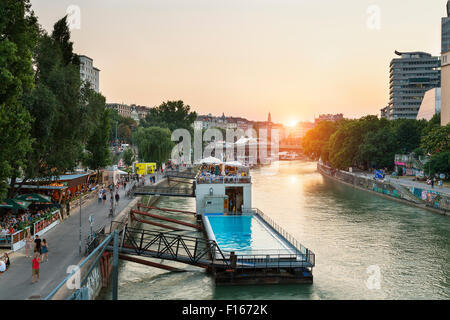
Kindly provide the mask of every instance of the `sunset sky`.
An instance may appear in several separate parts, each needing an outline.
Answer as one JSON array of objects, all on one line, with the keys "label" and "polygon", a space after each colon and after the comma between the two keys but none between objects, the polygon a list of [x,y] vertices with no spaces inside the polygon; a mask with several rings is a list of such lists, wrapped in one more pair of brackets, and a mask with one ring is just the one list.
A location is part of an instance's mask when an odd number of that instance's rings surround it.
[{"label": "sunset sky", "polygon": [[54,23],[63,16],[71,4],[80,7],[80,29],[72,29],[75,52],[93,58],[95,66],[100,69],[100,90],[109,102],[155,106],[166,100],[182,100],[200,114],[241,116],[254,120],[265,120],[269,111],[274,122],[288,123],[311,120],[320,113],[341,113],[350,118],[378,113],[388,102],[389,63],[396,51],[425,51],[437,56],[440,51],[440,22],[445,13],[446,0],[202,0],[30,0],[41,25],[50,33]]}]

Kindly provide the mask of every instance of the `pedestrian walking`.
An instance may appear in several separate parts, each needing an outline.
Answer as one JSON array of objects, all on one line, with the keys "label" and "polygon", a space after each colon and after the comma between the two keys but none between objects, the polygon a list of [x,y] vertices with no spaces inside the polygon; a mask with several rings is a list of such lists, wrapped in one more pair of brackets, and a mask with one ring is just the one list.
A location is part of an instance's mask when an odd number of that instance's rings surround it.
[{"label": "pedestrian walking", "polygon": [[117,192],[116,191],[115,197],[116,203],[118,203],[120,199],[119,193]]},{"label": "pedestrian walking", "polygon": [[127,185],[126,181],[124,181],[124,190],[126,190],[126,185]]},{"label": "pedestrian walking", "polygon": [[102,191],[99,191],[98,194],[98,203],[100,204],[102,201]]},{"label": "pedestrian walking", "polygon": [[35,275],[37,278],[37,282],[39,282],[39,278],[40,264],[41,261],[40,260],[39,253],[36,252],[32,261],[32,283],[36,282],[35,281]]},{"label": "pedestrian walking", "polygon": [[34,252],[39,254],[40,257],[41,253],[41,238],[40,240],[39,235],[36,235],[35,238],[34,243],[35,241],[35,247]]},{"label": "pedestrian walking", "polygon": [[106,191],[105,191],[102,196],[103,204],[103,206],[106,202],[107,196],[106,195]]},{"label": "pedestrian walking", "polygon": [[31,236],[29,229],[27,232],[27,236],[25,240],[26,245],[25,246],[25,251],[26,257],[32,257],[32,246],[33,240]]},{"label": "pedestrian walking", "polygon": [[8,255],[5,251],[4,255],[3,260],[5,264],[6,270],[8,270],[10,266],[10,260]]},{"label": "pedestrian walking", "polygon": [[70,203],[68,198],[66,201],[66,214],[68,218],[70,215]]},{"label": "pedestrian walking", "polygon": [[46,258],[48,263],[48,244],[46,240],[47,239],[43,239],[41,247],[42,261],[43,263],[44,261],[45,257]]},{"label": "pedestrian walking", "polygon": [[431,181],[431,187],[434,188],[434,178],[432,178]]}]

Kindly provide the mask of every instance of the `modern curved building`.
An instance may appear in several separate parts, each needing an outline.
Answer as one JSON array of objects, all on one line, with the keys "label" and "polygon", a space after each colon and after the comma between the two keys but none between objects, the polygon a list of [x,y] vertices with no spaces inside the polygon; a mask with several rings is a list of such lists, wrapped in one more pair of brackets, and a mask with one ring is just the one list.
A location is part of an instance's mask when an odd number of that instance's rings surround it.
[{"label": "modern curved building", "polygon": [[437,113],[441,113],[441,88],[435,88],[426,92],[423,99],[417,116],[417,120],[421,120],[424,119],[428,121]]}]

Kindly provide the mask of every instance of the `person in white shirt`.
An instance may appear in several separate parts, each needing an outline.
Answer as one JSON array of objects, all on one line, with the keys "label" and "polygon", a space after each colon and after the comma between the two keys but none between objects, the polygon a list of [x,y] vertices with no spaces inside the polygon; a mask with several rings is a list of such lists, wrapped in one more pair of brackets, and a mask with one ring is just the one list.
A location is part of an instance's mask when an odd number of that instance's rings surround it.
[{"label": "person in white shirt", "polygon": [[4,261],[2,260],[0,260],[0,272],[5,272],[6,270],[6,265]]}]

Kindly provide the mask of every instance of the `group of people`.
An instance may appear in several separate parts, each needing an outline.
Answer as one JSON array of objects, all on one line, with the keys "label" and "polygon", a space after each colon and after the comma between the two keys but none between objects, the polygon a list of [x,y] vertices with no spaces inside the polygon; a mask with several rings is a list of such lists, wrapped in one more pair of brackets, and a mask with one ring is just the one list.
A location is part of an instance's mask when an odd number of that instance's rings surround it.
[{"label": "group of people", "polygon": [[[49,250],[48,247],[48,243],[45,238],[41,240],[37,234],[34,239],[28,231],[25,241],[25,254],[27,258],[32,256],[32,284],[36,281],[39,282],[39,278],[40,264],[46,261],[48,262],[48,254]],[[7,271],[10,267],[11,263],[8,254],[4,253],[3,257],[0,260],[0,274]]]},{"label": "group of people", "polygon": [[22,229],[24,227],[33,223],[33,221],[37,220],[50,212],[49,207],[44,210],[38,210],[37,212],[33,213],[28,210],[21,214],[17,215],[13,215],[11,212],[7,214],[0,217],[0,222],[1,230],[0,232],[1,236],[5,236],[13,234],[17,231]]},{"label": "group of people", "polygon": [[226,180],[227,181],[237,179],[248,176],[248,172],[237,167],[225,165],[225,169],[222,173],[222,169],[220,165],[208,165],[204,164],[201,169],[199,176],[199,182],[206,181],[212,181],[210,182]]},{"label": "group of people", "polygon": [[[127,183],[125,179],[123,179],[118,181],[116,185],[111,184],[110,186],[109,184],[110,199],[112,200],[114,194],[114,198],[117,203],[119,202],[120,198],[119,191],[121,186],[125,191]],[[103,187],[99,190],[98,195],[98,203],[101,203],[106,204],[107,197],[107,193],[106,189]]]},{"label": "group of people", "polygon": [[44,239],[40,240],[39,235],[35,235],[34,242],[29,232],[27,235],[26,242],[25,253],[26,257],[32,257],[32,247],[34,253],[32,261],[32,283],[34,283],[36,277],[39,283],[39,278],[40,264],[45,261],[49,262],[48,261],[48,250],[49,252],[48,242]]}]

